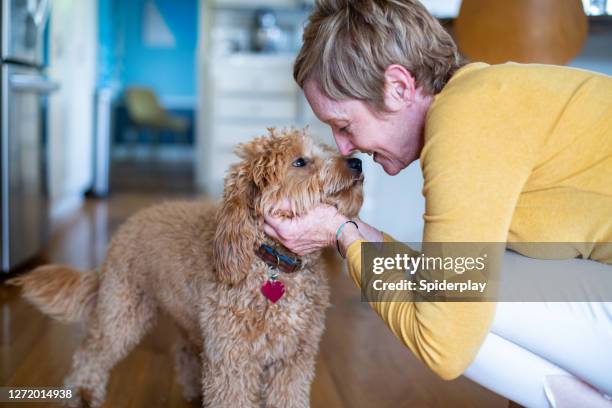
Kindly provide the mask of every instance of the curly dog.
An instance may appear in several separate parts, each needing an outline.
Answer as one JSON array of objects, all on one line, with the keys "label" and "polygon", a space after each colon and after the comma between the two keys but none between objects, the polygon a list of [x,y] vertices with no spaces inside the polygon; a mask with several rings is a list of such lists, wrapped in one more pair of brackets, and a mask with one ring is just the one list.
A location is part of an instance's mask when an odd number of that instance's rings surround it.
[{"label": "curly dog", "polygon": [[[290,200],[292,213],[280,214],[288,217],[301,214],[321,201],[336,206],[348,217],[356,217],[361,206],[363,177],[359,159],[344,158],[329,147],[315,142],[302,130],[276,131],[270,128],[269,134],[239,146],[236,151],[241,161],[231,167],[225,181],[224,197],[220,205],[192,202],[165,203],[141,211],[126,221],[111,241],[104,261],[97,271],[80,272],[66,266],[46,265],[10,282],[22,286],[23,295],[44,312],[64,322],[86,321],[87,334],[74,356],[72,368],[64,383],[78,395],[69,404],[97,407],[103,403],[111,368],[138,344],[162,311],[176,322],[183,338],[176,347],[176,368],[187,399],[201,399],[205,407],[308,407],[318,345],[324,328],[325,310],[329,303],[329,288],[318,252],[297,259],[263,233],[263,211],[283,199]],[[256,255],[262,243],[278,264],[287,262],[298,270],[287,274]],[[277,286],[280,281],[284,286],[284,296],[274,303],[283,292],[276,290],[264,296],[264,286]]]}]

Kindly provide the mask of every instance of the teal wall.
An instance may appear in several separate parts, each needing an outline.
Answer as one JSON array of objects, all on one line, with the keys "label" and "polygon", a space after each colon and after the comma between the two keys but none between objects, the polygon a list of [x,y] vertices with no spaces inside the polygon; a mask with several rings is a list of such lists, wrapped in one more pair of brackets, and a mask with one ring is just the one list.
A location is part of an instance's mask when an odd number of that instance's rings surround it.
[{"label": "teal wall", "polygon": [[142,37],[144,8],[147,0],[99,0],[99,33],[100,37],[98,86],[111,86],[120,93],[127,85],[137,84],[153,88],[162,99],[179,99],[184,101],[195,100],[195,62],[197,35],[198,0],[154,0],[159,11],[176,40],[175,47],[171,48],[150,47],[143,43]]}]

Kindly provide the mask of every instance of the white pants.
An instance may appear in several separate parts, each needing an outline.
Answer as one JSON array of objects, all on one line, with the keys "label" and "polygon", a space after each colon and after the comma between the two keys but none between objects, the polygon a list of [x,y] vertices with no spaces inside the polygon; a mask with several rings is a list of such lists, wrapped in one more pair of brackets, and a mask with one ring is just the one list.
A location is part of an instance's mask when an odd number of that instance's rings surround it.
[{"label": "white pants", "polygon": [[[475,359],[465,373],[468,378],[501,395],[526,407],[537,407],[564,406],[557,402],[554,394],[549,387],[551,379],[560,376],[572,378],[574,383],[580,385],[577,379],[598,390],[601,394],[612,395],[612,303],[562,302],[548,303],[526,302],[498,303],[492,328]],[[580,267],[584,267],[583,262],[589,267],[611,268],[610,266],[582,260],[570,260]],[[612,406],[612,402],[597,394],[597,402],[590,406]],[[545,262],[522,257],[528,262]],[[561,390],[572,387],[560,386]]]}]

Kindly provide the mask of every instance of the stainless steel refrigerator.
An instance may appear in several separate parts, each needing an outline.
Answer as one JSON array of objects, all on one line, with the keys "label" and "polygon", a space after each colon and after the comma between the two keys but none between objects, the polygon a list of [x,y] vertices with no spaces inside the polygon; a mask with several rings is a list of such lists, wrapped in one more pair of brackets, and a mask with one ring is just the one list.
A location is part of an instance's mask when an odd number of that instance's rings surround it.
[{"label": "stainless steel refrigerator", "polygon": [[48,0],[2,0],[1,15],[0,134],[0,238],[1,242],[0,261],[1,271],[6,272],[38,254],[46,243],[49,218],[45,138],[46,124],[46,96],[58,87],[46,79],[44,73],[44,31],[49,11]]}]

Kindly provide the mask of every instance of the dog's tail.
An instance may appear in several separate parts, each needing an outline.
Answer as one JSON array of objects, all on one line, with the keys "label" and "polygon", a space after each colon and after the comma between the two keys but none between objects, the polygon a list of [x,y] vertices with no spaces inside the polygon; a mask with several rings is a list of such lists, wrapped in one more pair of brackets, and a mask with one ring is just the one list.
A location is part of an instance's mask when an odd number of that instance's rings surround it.
[{"label": "dog's tail", "polygon": [[6,283],[22,287],[22,295],[43,312],[62,322],[69,323],[87,320],[93,311],[96,303],[99,283],[97,271],[81,272],[68,266],[58,265],[47,265],[39,267],[24,275],[7,280]]}]

